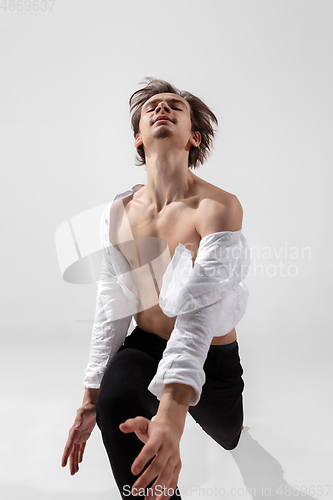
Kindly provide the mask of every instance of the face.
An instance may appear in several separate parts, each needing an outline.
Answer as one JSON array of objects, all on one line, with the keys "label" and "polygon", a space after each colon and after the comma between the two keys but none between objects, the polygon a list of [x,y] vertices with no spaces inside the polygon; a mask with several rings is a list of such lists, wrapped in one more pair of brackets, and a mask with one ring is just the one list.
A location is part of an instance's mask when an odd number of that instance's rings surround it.
[{"label": "face", "polygon": [[199,146],[201,137],[199,132],[192,132],[191,127],[191,109],[189,103],[180,96],[172,93],[161,93],[151,97],[142,107],[139,128],[139,132],[136,136],[135,145],[137,147],[144,144],[145,149],[156,140],[170,138],[179,145],[183,144],[185,148],[189,150],[191,146]]}]

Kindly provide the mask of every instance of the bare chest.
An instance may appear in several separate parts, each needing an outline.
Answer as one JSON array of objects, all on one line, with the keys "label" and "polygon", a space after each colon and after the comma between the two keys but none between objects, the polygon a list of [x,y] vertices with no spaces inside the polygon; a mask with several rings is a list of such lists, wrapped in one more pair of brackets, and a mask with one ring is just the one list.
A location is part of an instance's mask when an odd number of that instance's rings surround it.
[{"label": "bare chest", "polygon": [[137,201],[132,199],[127,202],[122,200],[124,208],[114,235],[113,236],[120,250],[127,259],[133,269],[144,266],[154,261],[158,261],[167,265],[174,254],[176,247],[181,243],[191,251],[193,266],[195,260],[201,239],[195,228],[196,224],[196,219],[197,207],[195,203],[190,206],[180,202],[174,203],[163,212],[163,215],[157,215],[148,210]]},{"label": "bare chest", "polygon": [[[193,266],[197,255],[201,238],[196,229],[197,216],[200,199],[195,197],[190,201],[173,203],[161,214],[157,215],[131,196],[117,201],[112,206],[110,217],[110,240],[113,245],[120,250],[130,264],[132,275],[138,291],[140,300],[140,310],[135,316],[138,326],[145,331],[154,333],[167,340],[172,332],[176,318],[167,317],[159,306],[158,299],[162,284],[162,279],[167,267],[174,255],[177,246],[181,243],[191,252]],[[232,342],[236,337],[235,328],[224,337],[214,337],[212,344],[222,344]]]}]

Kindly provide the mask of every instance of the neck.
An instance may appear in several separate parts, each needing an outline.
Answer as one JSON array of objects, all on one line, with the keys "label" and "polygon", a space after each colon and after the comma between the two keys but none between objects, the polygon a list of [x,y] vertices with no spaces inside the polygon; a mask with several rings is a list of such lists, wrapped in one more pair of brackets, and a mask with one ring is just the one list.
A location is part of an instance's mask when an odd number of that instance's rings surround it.
[{"label": "neck", "polygon": [[188,169],[188,153],[175,150],[164,151],[162,155],[156,152],[152,152],[146,159],[147,175],[147,189],[148,203],[152,204],[158,212],[171,203],[186,198],[194,182],[195,175]]}]

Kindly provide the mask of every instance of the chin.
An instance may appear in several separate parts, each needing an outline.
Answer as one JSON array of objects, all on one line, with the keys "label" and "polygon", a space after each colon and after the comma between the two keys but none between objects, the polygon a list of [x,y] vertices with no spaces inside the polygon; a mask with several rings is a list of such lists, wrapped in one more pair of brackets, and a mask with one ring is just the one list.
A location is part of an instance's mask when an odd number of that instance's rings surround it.
[{"label": "chin", "polygon": [[162,138],[160,139],[171,137],[173,132],[165,128],[164,128],[160,130],[157,130],[155,134],[154,135],[155,138]]}]

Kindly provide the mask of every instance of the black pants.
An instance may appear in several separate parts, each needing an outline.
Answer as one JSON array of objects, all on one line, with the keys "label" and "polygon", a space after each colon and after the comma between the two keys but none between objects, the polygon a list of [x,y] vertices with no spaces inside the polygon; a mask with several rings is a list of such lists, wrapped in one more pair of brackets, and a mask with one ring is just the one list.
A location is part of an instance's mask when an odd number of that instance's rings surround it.
[{"label": "black pants", "polygon": [[[151,419],[157,412],[159,401],[147,388],[156,371],[166,345],[167,341],[157,335],[146,332],[136,326],[115,355],[107,368],[101,383],[96,409],[98,426],[102,433],[103,440],[117,485],[123,498],[139,498],[128,494],[138,476],[134,476],[129,469],[144,445],[134,433],[125,434],[119,430],[119,424],[130,418],[141,416]],[[201,428],[225,449],[230,450],[236,447],[240,437],[243,420],[242,392],[244,387],[242,376],[243,372],[238,351],[238,344],[236,340],[232,343],[224,345],[211,345],[204,366],[206,381],[203,387],[201,397],[196,406],[190,406],[188,411]],[[171,499],[181,499],[178,487]],[[150,461],[144,470],[150,465]]]}]

